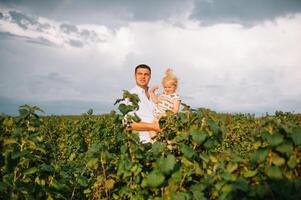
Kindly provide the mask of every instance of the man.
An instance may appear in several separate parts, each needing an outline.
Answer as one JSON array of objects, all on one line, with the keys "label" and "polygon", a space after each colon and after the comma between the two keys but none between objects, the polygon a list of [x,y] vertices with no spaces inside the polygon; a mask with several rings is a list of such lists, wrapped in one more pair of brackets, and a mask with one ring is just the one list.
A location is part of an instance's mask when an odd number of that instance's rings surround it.
[{"label": "man", "polygon": [[131,123],[131,128],[134,130],[139,131],[139,133],[140,141],[144,143],[150,142],[151,140],[150,136],[149,131],[159,131],[160,129],[158,124],[154,122],[153,109],[154,111],[155,106],[153,102],[152,102],[150,98],[150,94],[148,90],[148,85],[150,81],[151,77],[151,69],[148,65],[142,64],[139,65],[135,67],[135,77],[136,85],[132,90],[131,88],[130,93],[134,93],[137,94],[140,100],[139,104],[139,108],[136,112],[137,115],[141,118],[141,122],[135,122]]}]

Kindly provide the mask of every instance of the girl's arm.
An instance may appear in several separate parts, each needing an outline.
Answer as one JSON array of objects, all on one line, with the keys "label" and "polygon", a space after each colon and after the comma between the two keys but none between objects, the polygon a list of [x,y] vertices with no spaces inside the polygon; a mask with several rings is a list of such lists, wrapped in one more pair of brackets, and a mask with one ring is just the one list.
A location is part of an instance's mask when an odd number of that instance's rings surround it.
[{"label": "girl's arm", "polygon": [[174,104],[173,110],[174,114],[178,113],[179,111],[180,104],[180,100],[176,100]]},{"label": "girl's arm", "polygon": [[151,90],[150,96],[152,101],[157,104],[158,102],[159,104],[159,100],[158,96],[156,96],[155,92],[158,88],[158,86],[156,85],[154,85]]}]

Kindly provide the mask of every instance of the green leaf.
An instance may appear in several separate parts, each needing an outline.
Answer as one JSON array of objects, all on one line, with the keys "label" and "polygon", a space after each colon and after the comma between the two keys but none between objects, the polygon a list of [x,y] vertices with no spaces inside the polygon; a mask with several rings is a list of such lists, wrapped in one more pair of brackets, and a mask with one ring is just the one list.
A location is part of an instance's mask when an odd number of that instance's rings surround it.
[{"label": "green leaf", "polygon": [[245,178],[249,178],[255,176],[257,174],[257,170],[248,170],[244,171],[243,175]]},{"label": "green leaf", "polygon": [[36,173],[38,170],[38,168],[36,167],[31,167],[33,168],[26,169],[23,173],[24,175],[28,175]]},{"label": "green leaf", "polygon": [[33,112],[37,112],[38,111],[44,113],[45,113],[42,109],[36,106],[33,106],[32,109]]},{"label": "green leaf", "polygon": [[97,169],[99,165],[98,158],[92,158],[87,164],[86,166],[88,170],[89,169],[96,170]]},{"label": "green leaf", "polygon": [[209,156],[207,154],[203,153],[199,154],[199,157],[205,162],[209,162]]},{"label": "green leaf", "polygon": [[64,183],[65,182],[55,180],[54,179],[51,185],[51,186],[57,190],[61,190],[66,189],[66,187]]},{"label": "green leaf", "polygon": [[274,179],[282,179],[283,175],[282,177],[282,173],[279,167],[277,166],[267,166],[265,169],[265,173],[269,178]]},{"label": "green leaf", "polygon": [[195,129],[190,129],[190,134],[192,137],[193,142],[198,145],[201,145],[205,140],[207,136],[206,132],[197,130]]},{"label": "green leaf", "polygon": [[78,184],[81,186],[86,188],[87,186],[88,188],[89,183],[87,178],[82,176],[78,176],[80,177],[76,177],[78,178],[76,179]]},{"label": "green leaf", "polygon": [[141,119],[135,112],[134,115],[132,118],[135,122],[140,122],[141,120]]},{"label": "green leaf", "polygon": [[113,179],[110,179],[106,180],[104,185],[107,190],[111,190],[114,186],[115,182]]},{"label": "green leaf", "polygon": [[154,188],[158,187],[163,184],[163,183],[165,179],[165,176],[160,172],[155,170],[153,171],[148,175],[146,179],[147,185]]},{"label": "green leaf", "polygon": [[230,162],[230,164],[229,162],[226,168],[226,172],[232,173],[234,171],[238,168],[238,164],[236,163],[234,163]]},{"label": "green leaf", "polygon": [[128,98],[131,103],[136,106],[137,106],[140,100],[137,94],[133,93],[128,92],[130,91],[124,90],[123,91],[123,98],[126,99]]},{"label": "green leaf", "polygon": [[54,172],[54,168],[50,165],[48,165],[44,163],[41,165],[41,166],[40,170],[46,172],[50,172],[50,173]]},{"label": "green leaf", "polygon": [[43,113],[44,113],[44,111],[38,107],[36,106],[32,106],[25,104],[26,105],[19,106],[19,113],[21,118],[25,118],[31,114],[37,117],[39,117],[34,113],[38,111],[39,111]]},{"label": "green leaf", "polygon": [[184,166],[189,167],[193,167],[193,163],[187,159],[187,158],[183,156],[181,159],[181,162]]},{"label": "green leaf", "polygon": [[27,154],[31,154],[31,151],[27,150],[20,151],[22,152],[15,150],[17,151],[13,151],[11,154],[11,157],[12,159],[16,159],[22,157],[23,157]]},{"label": "green leaf", "polygon": [[192,148],[185,144],[182,144],[180,147],[180,149],[184,156],[188,158],[189,159],[191,159],[195,154],[196,156],[196,153]]},{"label": "green leaf", "polygon": [[93,113],[93,109],[91,107],[87,112],[88,115],[92,115]]},{"label": "green leaf", "polygon": [[189,193],[179,192],[171,192],[170,199],[175,200],[184,200],[191,199],[191,197]]},{"label": "green leaf", "polygon": [[4,122],[3,120],[3,125],[7,127],[12,127],[14,121],[13,118],[9,117],[11,118],[5,118]]},{"label": "green leaf", "polygon": [[271,136],[269,132],[268,131],[264,131],[261,135],[262,139],[267,140],[269,140],[267,139]]},{"label": "green leaf", "polygon": [[76,157],[76,154],[73,152],[72,152],[69,157],[68,159],[69,161],[73,161]]},{"label": "green leaf", "polygon": [[186,115],[185,113],[180,112],[178,115],[178,116],[180,120],[183,124],[187,123],[189,120]]},{"label": "green leaf", "polygon": [[297,165],[297,157],[294,155],[290,156],[290,157],[287,163],[290,169],[294,169]]},{"label": "green leaf", "polygon": [[204,144],[204,147],[209,150],[210,150],[215,147],[215,146],[217,143],[217,141],[213,139],[209,138],[209,140],[208,138]]},{"label": "green leaf", "polygon": [[249,185],[247,180],[241,177],[239,177],[235,182],[233,185],[236,190],[240,190],[245,192],[249,189],[248,188]]},{"label": "green leaf", "polygon": [[172,173],[171,178],[168,179],[170,185],[171,183],[174,184],[180,183],[182,179],[182,175],[180,170],[177,171]]},{"label": "green leaf", "polygon": [[170,154],[166,158],[162,157],[159,160],[160,171],[164,174],[167,175],[174,169],[176,163],[176,159],[175,156],[174,156]]},{"label": "green leaf", "polygon": [[196,184],[191,186],[190,189],[190,190],[193,194],[193,198],[196,199],[201,200],[206,199],[204,195],[203,190],[207,187],[202,184],[198,183]]},{"label": "green leaf", "polygon": [[285,164],[285,159],[274,153],[272,155],[272,163],[276,165],[277,166],[283,166],[281,165]]},{"label": "green leaf", "polygon": [[298,146],[299,145],[301,145],[301,128],[299,127],[295,127],[292,132],[291,135],[292,141],[293,139],[294,144]]},{"label": "green leaf", "polygon": [[284,141],[283,137],[284,136],[279,133],[274,133],[273,135],[269,135],[269,137],[267,139],[268,143],[272,146],[276,146],[280,144]]},{"label": "green leaf", "polygon": [[221,133],[221,129],[217,122],[211,121],[208,122],[208,123],[210,127],[210,128],[212,131],[214,135],[219,135],[217,134]]},{"label": "green leaf", "polygon": [[30,114],[28,110],[26,109],[20,108],[19,110],[19,114],[21,118],[25,118]]},{"label": "green leaf", "polygon": [[221,174],[221,176],[224,180],[229,181],[233,180],[234,179],[235,181],[235,176],[228,172],[225,172]]},{"label": "green leaf", "polygon": [[227,195],[225,194],[229,194],[231,191],[232,193],[233,187],[231,184],[225,184],[222,188],[221,190],[222,194]]},{"label": "green leaf", "polygon": [[17,140],[14,138],[8,138],[4,139],[4,145],[3,143],[4,147],[6,145],[8,145],[17,143]]},{"label": "green leaf", "polygon": [[288,156],[292,154],[293,148],[293,144],[290,142],[285,142],[276,147],[276,150],[281,153],[284,153]]},{"label": "green leaf", "polygon": [[127,105],[123,103],[121,103],[118,107],[118,108],[123,115],[125,115],[130,112],[134,110],[134,107],[130,105]]},{"label": "green leaf", "polygon": [[152,143],[152,148],[151,150],[154,155],[158,155],[159,153],[164,151],[166,145],[164,143],[157,141],[153,144]]},{"label": "green leaf", "polygon": [[260,149],[256,151],[251,155],[251,161],[254,162],[260,163],[265,161],[268,155],[268,149]]}]

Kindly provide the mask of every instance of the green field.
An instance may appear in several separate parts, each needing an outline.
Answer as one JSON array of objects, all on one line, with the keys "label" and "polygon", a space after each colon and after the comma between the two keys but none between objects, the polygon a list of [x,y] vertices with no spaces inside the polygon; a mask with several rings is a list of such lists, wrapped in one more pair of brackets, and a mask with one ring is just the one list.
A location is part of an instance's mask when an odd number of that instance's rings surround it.
[{"label": "green field", "polygon": [[122,126],[123,115],[132,109],[117,101],[122,114],[113,112],[99,116],[93,115],[92,110],[80,116],[38,116],[39,111],[38,107],[20,106],[20,115],[16,117],[4,116],[0,117],[0,153],[0,199],[182,199],[301,199],[301,115],[278,111],[271,116],[256,117],[250,114],[229,114],[217,113],[208,109],[191,109],[187,106],[177,115],[170,115],[160,120],[162,131],[154,144],[143,144],[139,142],[138,135],[130,130],[125,130]]}]

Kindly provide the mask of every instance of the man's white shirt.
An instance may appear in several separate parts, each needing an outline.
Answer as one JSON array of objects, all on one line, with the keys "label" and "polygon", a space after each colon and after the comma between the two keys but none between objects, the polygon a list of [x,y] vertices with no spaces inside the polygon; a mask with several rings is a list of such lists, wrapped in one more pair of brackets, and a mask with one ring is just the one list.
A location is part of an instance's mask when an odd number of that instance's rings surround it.
[{"label": "man's white shirt", "polygon": [[[139,108],[135,113],[141,118],[141,122],[143,122],[152,123],[154,119],[153,112],[155,108],[155,106],[153,102],[149,99],[147,97],[144,89],[136,85],[135,87],[130,90],[130,93],[134,93],[137,94],[140,100],[139,104]],[[151,139],[148,131],[139,131],[139,137],[141,142],[145,143],[150,142],[150,138]]]}]

